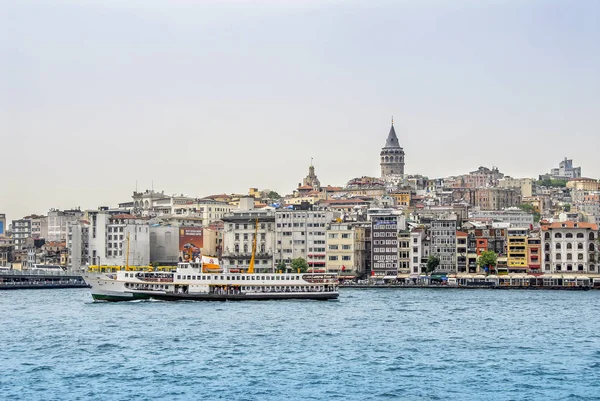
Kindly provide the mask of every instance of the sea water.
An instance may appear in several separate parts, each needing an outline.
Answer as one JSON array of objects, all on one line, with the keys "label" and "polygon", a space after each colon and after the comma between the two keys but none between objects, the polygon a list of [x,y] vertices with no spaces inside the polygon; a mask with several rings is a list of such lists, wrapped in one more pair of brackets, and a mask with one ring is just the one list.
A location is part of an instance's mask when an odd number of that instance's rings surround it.
[{"label": "sea water", "polygon": [[587,400],[600,399],[600,292],[401,289],[342,289],[339,301],[181,302],[143,302],[93,303],[87,289],[0,291],[0,399],[11,400],[216,400],[368,400],[391,399],[422,400]]}]

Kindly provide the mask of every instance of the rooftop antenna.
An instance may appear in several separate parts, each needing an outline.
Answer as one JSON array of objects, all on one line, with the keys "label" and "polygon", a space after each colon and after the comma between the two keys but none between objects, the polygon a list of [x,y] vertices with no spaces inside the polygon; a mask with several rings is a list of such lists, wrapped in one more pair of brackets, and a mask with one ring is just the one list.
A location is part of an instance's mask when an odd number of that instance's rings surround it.
[{"label": "rooftop antenna", "polygon": [[393,116],[392,114],[391,121],[392,127],[394,123],[394,121]]}]

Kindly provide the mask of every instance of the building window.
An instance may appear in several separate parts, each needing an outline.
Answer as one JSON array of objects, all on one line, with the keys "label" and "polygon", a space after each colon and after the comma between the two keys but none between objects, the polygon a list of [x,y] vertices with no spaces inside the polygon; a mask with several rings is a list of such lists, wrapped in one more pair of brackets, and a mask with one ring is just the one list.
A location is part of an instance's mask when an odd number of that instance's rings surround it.
[{"label": "building window", "polygon": [[554,237],[557,238],[562,238],[562,234],[560,233],[555,233]]}]

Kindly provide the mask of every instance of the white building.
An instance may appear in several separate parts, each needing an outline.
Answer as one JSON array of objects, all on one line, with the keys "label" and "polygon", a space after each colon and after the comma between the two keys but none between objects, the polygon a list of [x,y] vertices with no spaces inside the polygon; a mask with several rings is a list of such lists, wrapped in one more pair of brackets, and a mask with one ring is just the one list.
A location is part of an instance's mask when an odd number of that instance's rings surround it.
[{"label": "white building", "polygon": [[550,273],[569,274],[580,273],[598,273],[598,228],[597,224],[566,221],[542,226],[543,272],[547,274]]},{"label": "white building", "polygon": [[421,274],[426,274],[426,266],[429,255],[429,241],[427,237],[427,230],[424,228],[412,228],[410,235],[410,252],[411,270],[410,277],[416,278]]},{"label": "white building", "polygon": [[78,209],[60,211],[56,209],[52,209],[48,212],[47,221],[47,226],[48,234],[46,239],[49,241],[66,241],[68,230],[68,222],[79,220],[84,214]]},{"label": "white building", "polygon": [[534,215],[521,210],[517,208],[509,208],[504,210],[480,210],[469,213],[469,218],[477,219],[490,220],[497,222],[503,222],[510,223],[510,227],[519,228],[529,228],[534,222]]},{"label": "white building", "polygon": [[[127,262],[132,266],[141,266],[150,264],[150,242],[149,227],[146,220],[127,214],[117,214],[111,215],[109,210],[102,207],[100,211],[87,211],[90,224],[89,231],[89,263],[95,265],[112,265],[125,266]],[[127,261],[127,251],[129,247],[129,257]]]},{"label": "white building", "polygon": [[[254,235],[257,234],[255,258],[255,271],[271,271],[274,267],[275,235],[275,213],[272,208],[254,209],[254,200],[250,198],[241,198],[239,208],[225,215],[222,219],[224,224],[223,233],[223,248],[222,261],[226,269],[247,269],[251,260]],[[258,228],[256,231],[256,222],[258,218]]]},{"label": "white building", "polygon": [[276,232],[275,257],[275,264],[284,261],[288,266],[293,259],[302,258],[308,262],[309,268],[324,269],[326,264],[326,235],[327,225],[340,216],[339,212],[330,211],[317,208],[313,209],[312,205],[303,204],[292,209],[277,210],[275,214]]},{"label": "white building", "polygon": [[67,269],[74,271],[85,269],[89,262],[89,222],[85,220],[78,220],[76,221],[72,221],[68,223],[68,232],[66,242],[68,253]]},{"label": "white building", "polygon": [[234,209],[235,207],[226,203],[216,201],[208,198],[202,199],[198,199],[184,195],[165,195],[164,191],[158,192],[151,190],[147,190],[144,192],[134,192],[132,197],[133,199],[133,214],[137,216],[150,217],[159,217],[163,216],[173,219],[177,217],[186,218],[193,218],[201,223],[198,225],[207,226],[222,219],[224,215]]}]

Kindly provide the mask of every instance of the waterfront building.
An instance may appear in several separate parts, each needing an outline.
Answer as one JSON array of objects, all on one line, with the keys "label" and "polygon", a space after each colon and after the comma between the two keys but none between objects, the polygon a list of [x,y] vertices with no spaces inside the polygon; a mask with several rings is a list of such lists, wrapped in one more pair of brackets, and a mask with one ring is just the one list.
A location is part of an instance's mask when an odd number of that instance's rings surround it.
[{"label": "waterfront building", "polygon": [[[89,263],[93,265],[110,265],[125,266],[127,261],[132,266],[139,266],[148,265],[150,261],[149,227],[146,220],[129,214],[116,214],[105,207],[101,207],[98,211],[86,211],[90,225],[88,234],[89,240]],[[126,254],[129,247],[129,255]]]},{"label": "waterfront building", "polygon": [[[233,210],[223,217],[223,244],[222,261],[225,269],[239,269],[246,270],[249,266],[251,260],[254,237],[256,233],[255,270],[261,272],[271,271],[274,267],[275,239],[276,235],[275,226],[275,211],[271,208],[254,209],[254,198],[241,198],[238,210]],[[258,227],[255,225],[258,218]]]},{"label": "waterfront building", "polygon": [[67,268],[73,271],[79,271],[84,269],[89,263],[89,228],[90,224],[87,220],[79,219],[79,220],[68,222],[68,229],[66,245],[67,247]]},{"label": "waterfront building", "polygon": [[326,234],[326,271],[338,273],[342,277],[351,278],[349,277],[361,276],[365,274],[365,228],[351,223],[335,222],[329,224]]},{"label": "waterfront building", "polygon": [[410,244],[411,237],[409,229],[398,229],[398,276],[402,275],[404,279],[409,276],[411,271],[410,267],[411,263]]},{"label": "waterfront building", "polygon": [[453,214],[448,214],[431,221],[430,236],[431,234],[431,245],[430,254],[439,257],[440,263],[436,271],[439,273],[456,273],[457,269],[457,244],[456,240],[457,224],[457,216]]},{"label": "waterfront building", "polygon": [[400,145],[396,134],[392,119],[392,124],[385,144],[380,153],[381,178],[384,178],[393,175],[404,175],[405,162],[404,158],[405,154],[403,149]]},{"label": "waterfront building", "polygon": [[25,240],[31,236],[31,219],[25,218],[21,219],[12,221],[12,234],[14,242],[15,251],[20,251],[24,249]]},{"label": "waterfront building", "polygon": [[527,271],[528,267],[528,229],[524,228],[509,228],[506,230],[507,236],[507,262],[508,272],[523,273]]},{"label": "waterfront building", "polygon": [[426,274],[426,267],[429,256],[430,243],[426,228],[422,227],[412,228],[410,232],[411,243],[410,250],[411,269],[410,278],[417,278],[421,274]]},{"label": "waterfront building", "polygon": [[150,225],[149,230],[149,240],[150,252],[149,256],[151,264],[166,265],[174,265],[179,261],[180,243],[180,226],[162,226]]},{"label": "waterfront building", "polygon": [[296,205],[291,209],[280,209],[275,212],[276,225],[275,230],[276,240],[274,257],[276,265],[283,261],[288,267],[293,259],[302,258],[306,260],[310,268],[319,269],[324,269],[326,265],[326,232],[328,224],[339,218],[341,213],[319,208],[306,203],[300,205]]},{"label": "waterfront building", "polygon": [[543,256],[544,273],[598,273],[598,225],[589,223],[567,221],[541,225],[542,234]]},{"label": "waterfront building", "polygon": [[68,223],[71,221],[75,221],[83,217],[83,213],[79,208],[75,209],[62,211],[55,209],[50,209],[47,218],[47,237],[41,236],[49,241],[66,241],[68,230]]},{"label": "waterfront building", "polygon": [[456,231],[456,248],[457,272],[462,273],[468,272],[467,271],[468,237],[468,233],[461,231]]},{"label": "waterfront building", "polygon": [[542,273],[541,265],[542,255],[542,250],[541,239],[538,232],[534,233],[531,233],[527,239],[528,270],[528,272],[534,274],[538,274]]},{"label": "waterfront building", "polygon": [[533,214],[525,212],[520,209],[515,207],[516,208],[510,208],[503,210],[479,210],[469,213],[469,218],[480,220],[490,220],[496,222],[509,222],[511,227],[518,227],[527,228],[534,224],[534,218]]},{"label": "waterfront building", "polygon": [[564,160],[559,163],[559,167],[551,169],[550,174],[551,178],[559,180],[568,180],[573,178],[577,178],[581,177],[581,167],[573,167],[573,163],[572,159],[569,159],[565,157]]},{"label": "waterfront building", "polygon": [[0,267],[8,267],[13,261],[14,245],[11,239],[0,235]]},{"label": "waterfront building", "polygon": [[368,213],[371,221],[372,245],[372,269],[377,277],[397,278],[398,273],[398,234],[400,230],[406,230],[406,224],[405,217],[395,211],[387,209],[369,209]]}]

